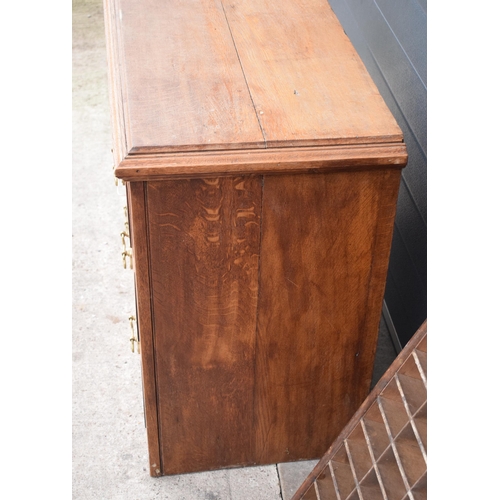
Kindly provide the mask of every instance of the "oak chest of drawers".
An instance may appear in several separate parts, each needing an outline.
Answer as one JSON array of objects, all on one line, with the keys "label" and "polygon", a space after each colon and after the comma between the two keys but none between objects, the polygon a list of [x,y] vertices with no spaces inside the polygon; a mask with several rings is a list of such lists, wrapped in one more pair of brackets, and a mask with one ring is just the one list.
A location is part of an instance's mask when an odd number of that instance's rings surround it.
[{"label": "oak chest of drawers", "polygon": [[110,90],[114,135],[115,175],[126,183],[136,289],[137,309],[151,476],[321,457],[369,392],[401,170],[407,159],[402,134],[326,0],[105,0]]}]

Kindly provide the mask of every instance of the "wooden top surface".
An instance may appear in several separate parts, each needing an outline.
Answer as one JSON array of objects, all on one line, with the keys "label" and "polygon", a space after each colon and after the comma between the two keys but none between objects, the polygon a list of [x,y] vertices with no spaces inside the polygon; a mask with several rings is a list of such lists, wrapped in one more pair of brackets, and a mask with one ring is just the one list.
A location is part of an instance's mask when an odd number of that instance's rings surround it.
[{"label": "wooden top surface", "polygon": [[116,141],[121,144],[121,157],[195,151],[210,151],[336,145],[359,145],[401,142],[403,135],[326,0],[297,0],[293,2],[270,0],[105,0],[112,103],[114,110]]}]

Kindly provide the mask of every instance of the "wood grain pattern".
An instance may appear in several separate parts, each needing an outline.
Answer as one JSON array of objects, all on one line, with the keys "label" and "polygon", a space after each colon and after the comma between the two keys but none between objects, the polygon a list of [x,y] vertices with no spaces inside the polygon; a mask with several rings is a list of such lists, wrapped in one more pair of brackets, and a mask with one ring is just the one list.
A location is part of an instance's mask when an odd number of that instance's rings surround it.
[{"label": "wood grain pattern", "polygon": [[320,456],[356,410],[368,393],[378,330],[378,320],[375,315],[380,313],[384,282],[379,254],[386,261],[393,220],[387,217],[386,206],[394,206],[399,182],[399,171],[388,170],[289,176],[266,176],[263,189],[263,221],[255,399],[257,426],[256,456],[271,462],[316,458]]},{"label": "wood grain pattern", "polygon": [[232,466],[271,463],[318,457],[344,425],[367,394],[371,377],[381,304],[400,170],[388,168],[295,175],[229,177],[147,182],[145,218],[148,248],[150,303],[143,300],[140,307],[150,307],[153,342],[143,346],[143,356],[154,360],[162,475]]},{"label": "wood grain pattern", "polygon": [[156,374],[157,369],[154,354],[155,350],[154,345],[152,317],[152,308],[150,292],[151,286],[149,266],[150,258],[148,246],[147,219],[145,200],[145,187],[143,182],[135,182],[127,184],[128,210],[133,251],[136,290],[137,322],[140,337],[142,372],[146,421],[148,442],[150,469],[150,476],[159,476],[162,472],[162,467],[160,453],[160,441],[158,419]]},{"label": "wood grain pattern", "polygon": [[115,172],[118,177],[127,180],[164,180],[186,177],[255,174],[315,172],[334,170],[352,170],[370,167],[392,166],[401,169],[407,162],[406,146],[400,142],[380,145],[338,146],[290,148],[278,148],[270,150],[254,150],[182,153],[163,155],[139,155],[126,157],[118,167]]},{"label": "wood grain pattern", "polygon": [[210,0],[146,0],[139,2],[132,0],[115,0],[119,14],[118,25],[122,33],[125,100],[128,123],[127,138],[128,149],[130,153],[158,151],[209,149],[227,149],[245,147],[259,147],[264,144],[262,135],[220,2]]},{"label": "wood grain pattern", "polygon": [[162,1],[105,0],[111,89],[110,90],[118,148],[117,163],[128,156],[162,152],[251,148],[267,148],[338,144],[370,144],[402,141],[402,134],[326,0],[287,2],[282,3],[265,0],[235,2],[206,0]]},{"label": "wood grain pattern", "polygon": [[[151,476],[319,457],[364,399],[370,384],[401,169],[408,159],[400,132],[326,0],[299,0],[292,2],[209,0],[105,0],[116,176],[127,181],[135,270]],[[412,376],[426,370],[414,364],[401,384],[412,387]],[[339,488],[350,488],[353,478],[339,475]],[[356,488],[370,490],[373,480],[371,476]],[[348,471],[347,447],[340,468]],[[331,490],[330,482],[320,482],[315,488]],[[414,391],[413,407],[419,404],[420,392]]]},{"label": "wood grain pattern", "polygon": [[244,1],[222,0],[227,18],[264,135],[267,147],[386,142],[402,140],[401,132],[356,52],[326,0],[298,0],[283,2],[272,0],[258,0]]},{"label": "wood grain pattern", "polygon": [[161,449],[165,474],[169,474],[247,464],[253,462],[252,399],[254,376],[254,347],[255,341],[260,233],[261,179],[256,177],[149,182],[147,192],[149,218],[155,347],[161,434]]}]

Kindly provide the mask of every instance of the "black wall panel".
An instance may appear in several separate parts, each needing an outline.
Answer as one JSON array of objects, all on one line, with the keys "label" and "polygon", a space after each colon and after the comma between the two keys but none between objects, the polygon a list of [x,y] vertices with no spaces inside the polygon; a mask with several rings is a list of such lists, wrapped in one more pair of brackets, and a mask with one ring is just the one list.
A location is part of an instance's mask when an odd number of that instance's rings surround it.
[{"label": "black wall panel", "polygon": [[426,226],[427,212],[426,180],[427,170],[427,52],[426,41],[427,7],[426,0],[328,0],[331,6],[366,66],[378,88],[402,129],[408,149],[409,160],[402,176],[385,298],[388,324],[393,327],[401,345],[406,343],[427,316],[427,230]]},{"label": "black wall panel", "polygon": [[427,80],[426,36],[426,27],[427,17],[426,13],[420,4],[414,0],[377,0],[377,4],[381,12],[407,56],[409,61],[414,67],[416,72],[426,86]]}]

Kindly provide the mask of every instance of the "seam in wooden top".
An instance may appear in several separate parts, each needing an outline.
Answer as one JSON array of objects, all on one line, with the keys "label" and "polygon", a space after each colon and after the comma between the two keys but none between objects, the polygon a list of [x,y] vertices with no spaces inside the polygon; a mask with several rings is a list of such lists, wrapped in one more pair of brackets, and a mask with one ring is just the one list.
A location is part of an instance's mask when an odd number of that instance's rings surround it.
[{"label": "seam in wooden top", "polygon": [[249,95],[261,132],[263,137],[264,143],[264,148],[267,148],[267,143],[265,133],[262,126],[254,101],[252,94],[250,90],[245,72],[242,63],[239,53],[228,18],[222,1],[220,2],[228,28],[234,47],[243,76]]},{"label": "seam in wooden top", "polygon": [[[263,38],[261,45],[255,46],[256,37],[273,37],[269,27],[272,19],[281,22],[282,17],[267,0],[258,0],[255,5],[244,7],[244,2],[233,4],[220,0],[215,4],[220,14],[217,27],[224,27],[226,41],[220,40],[233,55],[234,71],[228,75],[239,82],[238,91],[245,101],[236,103],[245,116],[239,122],[233,115],[231,124],[225,125],[222,119],[218,123],[229,130],[234,129],[228,137],[215,135],[207,142],[201,135],[196,142],[194,132],[171,141],[163,125],[175,122],[176,116],[165,106],[158,111],[150,102],[158,86],[149,88],[147,77],[141,74],[142,66],[136,67],[136,63],[145,60],[138,51],[131,51],[130,47],[142,47],[141,43],[131,44],[130,39],[158,44],[159,47],[170,46],[161,42],[164,31],[157,26],[158,37],[149,34],[148,16],[142,18],[142,24],[132,21],[134,13],[165,14],[162,2],[153,2],[141,8],[129,0],[105,0],[108,15],[106,26],[110,48],[110,77],[114,87],[112,99],[119,123],[114,123],[119,144],[115,146],[120,152],[118,161],[133,155],[214,150],[220,151],[245,148],[262,149],[293,147],[397,142],[403,139],[402,132],[387,109],[362,65],[352,62],[355,52],[351,44],[330,35],[340,29],[340,24],[327,2],[322,6],[320,0],[310,3],[319,20],[326,19],[322,26],[326,37],[318,38],[315,33],[319,30],[310,21],[303,25],[304,33],[314,45],[285,51],[284,59],[279,58],[280,50],[270,48]],[[327,83],[335,80],[335,71],[316,88],[310,77],[306,78],[311,88],[304,86],[319,97],[326,96],[325,107],[310,106],[304,116],[300,115],[297,102],[305,100],[306,92],[293,91],[297,70],[294,63],[311,71],[316,70],[323,53],[314,53],[314,47],[320,47],[340,69],[348,66],[352,73],[354,88],[360,87],[360,103],[350,94],[351,90],[342,80],[340,96],[336,94],[336,87]],[[252,66],[255,58],[267,61],[264,56],[271,58],[282,71],[277,76],[271,71],[261,83],[259,69]],[[376,123],[369,127],[359,116],[363,107],[364,98],[369,105],[366,118],[373,117]],[[352,98],[357,118],[353,121],[342,113]],[[279,92],[284,88],[302,97],[288,104],[287,95]],[[237,129],[240,123],[247,123],[254,114],[258,122],[243,131]],[[141,87],[144,83],[149,99],[147,109],[143,110]],[[280,40],[286,40],[287,31],[293,24],[282,22]],[[346,53],[343,61],[330,46],[338,40],[340,44],[340,53]],[[298,16],[297,7],[290,3],[290,17]],[[387,115],[387,122],[383,127],[375,117]],[[274,127],[285,126],[284,132],[276,135]],[[306,115],[312,117],[308,126],[302,127]],[[330,64],[321,66],[321,71],[333,71]],[[265,98],[262,103],[262,91],[272,100],[271,104]],[[335,125],[337,116],[342,116],[338,130]],[[203,21],[204,13],[200,13],[199,18],[209,27],[208,19]],[[183,22],[189,25],[184,8]],[[151,70],[155,78],[163,76]],[[278,122],[271,127],[269,119]],[[331,117],[327,110],[336,110]],[[192,61],[204,61],[199,56]],[[287,56],[290,64],[283,63]],[[335,108],[336,104],[341,105],[341,110]],[[281,82],[279,75],[287,82]],[[266,108],[263,116],[262,105]],[[174,27],[179,27],[174,19]]]}]

